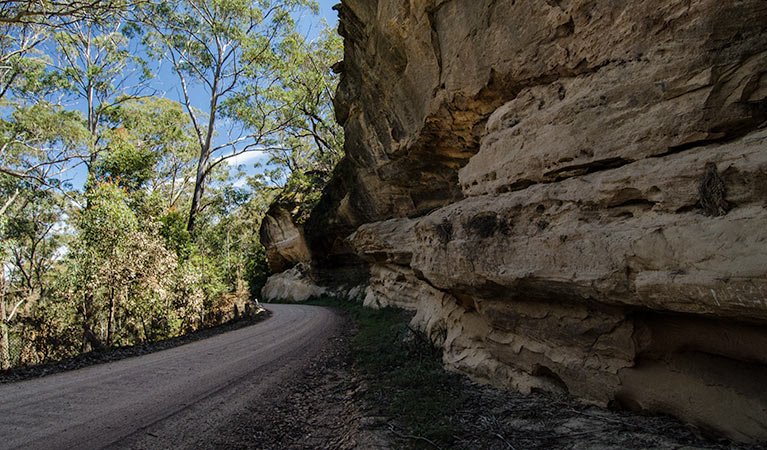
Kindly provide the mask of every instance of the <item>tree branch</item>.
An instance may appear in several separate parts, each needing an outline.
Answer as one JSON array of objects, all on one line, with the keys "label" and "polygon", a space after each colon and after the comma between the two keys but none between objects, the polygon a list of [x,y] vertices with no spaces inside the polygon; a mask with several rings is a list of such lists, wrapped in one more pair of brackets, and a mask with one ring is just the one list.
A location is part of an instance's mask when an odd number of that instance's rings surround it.
[{"label": "tree branch", "polygon": [[20,191],[18,187],[16,187],[13,194],[6,201],[0,210],[0,217],[2,217],[6,212],[10,206],[11,206],[18,196]]}]

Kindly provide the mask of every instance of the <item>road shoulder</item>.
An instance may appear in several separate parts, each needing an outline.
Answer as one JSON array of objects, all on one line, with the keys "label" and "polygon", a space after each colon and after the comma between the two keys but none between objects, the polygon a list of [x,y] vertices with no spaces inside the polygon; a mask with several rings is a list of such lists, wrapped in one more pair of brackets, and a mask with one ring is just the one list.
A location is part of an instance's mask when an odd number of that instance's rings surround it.
[{"label": "road shoulder", "polygon": [[367,426],[363,411],[365,388],[359,377],[355,372],[350,351],[352,339],[356,330],[354,323],[344,314],[344,322],[339,332],[311,358],[310,362],[296,371],[294,376],[265,392],[262,401],[255,401],[234,413],[213,433],[209,433],[204,441],[195,442],[195,448],[220,449],[316,449],[320,448],[345,449],[383,449],[392,448],[384,432]]}]

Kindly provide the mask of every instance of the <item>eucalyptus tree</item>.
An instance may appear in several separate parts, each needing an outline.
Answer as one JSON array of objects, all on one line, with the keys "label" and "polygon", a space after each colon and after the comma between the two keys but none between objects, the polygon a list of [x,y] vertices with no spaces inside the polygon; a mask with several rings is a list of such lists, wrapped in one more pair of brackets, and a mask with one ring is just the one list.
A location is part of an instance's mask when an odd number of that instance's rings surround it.
[{"label": "eucalyptus tree", "polygon": [[[86,192],[87,206],[75,214],[74,221],[78,237],[71,243],[68,255],[69,263],[68,271],[74,295],[82,314],[83,340],[83,350],[103,347],[103,343],[94,328],[99,314],[104,308],[98,303],[102,297],[108,297],[107,342],[112,337],[116,307],[115,287],[103,283],[109,276],[103,276],[104,272],[110,272],[108,265],[117,260],[121,247],[128,237],[138,229],[138,220],[127,204],[127,193],[115,184],[110,182],[96,183]],[[108,290],[107,295],[102,296],[98,293],[104,289]]]},{"label": "eucalyptus tree", "polygon": [[0,354],[4,366],[8,361],[8,329],[24,304],[44,295],[47,273],[50,268],[56,247],[50,236],[54,225],[60,218],[61,208],[61,197],[69,190],[61,180],[85,135],[79,115],[45,103],[39,103],[29,106],[17,106],[10,116],[0,120],[0,270],[2,277],[0,284]]},{"label": "eucalyptus tree", "polygon": [[[186,190],[182,178],[189,179],[193,170],[189,118],[179,103],[167,99],[145,97],[141,98],[118,98],[104,112],[100,122],[103,130],[98,133],[99,153],[91,168],[92,177],[85,193],[85,207],[75,215],[76,236],[72,244],[73,251],[69,266],[76,301],[81,303],[84,336],[90,346],[112,345],[117,342],[128,343],[140,334],[144,339],[156,336],[158,323],[166,323],[171,310],[169,297],[178,259],[164,244],[160,231],[163,218]],[[102,337],[95,331],[98,321],[104,321],[106,332]]]},{"label": "eucalyptus tree", "polygon": [[111,109],[115,108],[121,103],[140,96],[146,93],[148,82],[153,76],[144,62],[131,47],[131,39],[124,33],[126,22],[118,17],[112,19],[99,21],[87,19],[80,20],[60,26],[53,37],[56,43],[55,52],[58,59],[55,64],[55,70],[63,76],[66,90],[74,106],[84,110],[86,126],[91,138],[87,148],[88,157],[84,160],[91,173],[100,153],[104,148],[104,140],[103,136],[105,121]]},{"label": "eucalyptus tree", "polygon": [[158,195],[163,197],[165,209],[175,208],[180,199],[188,196],[194,176],[195,148],[194,132],[189,117],[180,103],[169,99],[153,97],[123,100],[108,111],[105,121],[109,130],[109,134],[106,149],[97,165],[97,172],[102,176],[107,175],[117,179],[126,187],[132,190],[144,187],[149,195]]},{"label": "eucalyptus tree", "polygon": [[[337,63],[342,59],[343,41],[335,31],[326,26],[315,40],[310,42],[296,41],[292,59],[284,62],[284,76],[281,81],[283,88],[281,92],[284,96],[282,113],[288,126],[285,131],[286,135],[297,141],[289,147],[300,153],[309,155],[315,169],[328,173],[332,170],[343,155],[343,129],[337,122],[333,105],[338,78],[334,71]],[[291,166],[285,161],[284,166]]]},{"label": "eucalyptus tree", "polygon": [[[10,33],[0,37],[0,59],[6,66],[0,68],[2,114],[0,118],[0,250],[0,269],[3,279],[0,288],[0,343],[0,356],[4,367],[8,362],[8,332],[19,312],[44,295],[47,282],[46,276],[56,249],[50,235],[54,223],[61,215],[61,195],[69,195],[65,181],[66,174],[82,155],[80,151],[88,135],[79,114],[47,100],[48,95],[58,89],[60,78],[46,70],[48,58],[35,48],[45,36],[38,25],[23,24],[18,26],[1,24]],[[55,197],[60,200],[50,202]]]},{"label": "eucalyptus tree", "polygon": [[114,0],[0,0],[0,23],[13,24],[37,24],[52,26],[69,23],[80,20],[97,20],[123,12],[132,5],[144,2],[138,1]]},{"label": "eucalyptus tree", "polygon": [[77,146],[81,143],[83,135],[78,113],[72,112],[49,100],[52,93],[60,89],[61,78],[59,73],[48,70],[51,60],[40,47],[49,37],[49,29],[42,25],[22,23],[18,24],[0,22],[0,174],[14,179],[19,189],[5,190],[0,194],[0,217],[4,214],[23,190],[22,186],[43,188],[51,188],[55,177],[67,169],[69,163],[77,158]]},{"label": "eucalyptus tree", "polygon": [[50,191],[34,189],[24,189],[20,200],[7,211],[0,229],[0,237],[4,244],[0,253],[3,257],[0,266],[2,273],[0,293],[0,361],[6,369],[9,361],[8,333],[20,311],[46,298],[51,285],[50,280],[60,244],[60,234],[55,227],[61,221],[62,196]]},{"label": "eucalyptus tree", "polygon": [[59,188],[61,175],[69,168],[72,159],[82,156],[79,152],[82,143],[86,140],[87,132],[83,127],[79,113],[68,111],[60,107],[43,102],[27,106],[17,105],[9,117],[0,120],[0,174],[15,181],[16,188],[0,192],[3,201],[0,205],[0,218],[24,189],[34,189]]},{"label": "eucalyptus tree", "polygon": [[39,53],[35,53],[35,49],[48,38],[49,28],[34,24],[16,24],[0,22],[0,99],[5,98],[7,93],[15,86],[17,87],[23,84],[23,80],[31,73],[38,73],[44,68],[44,60]]},{"label": "eucalyptus tree", "polygon": [[[140,66],[144,77],[147,72],[139,59],[132,57],[127,50],[128,39],[119,32],[127,13],[145,0],[24,0],[0,0],[0,107],[12,113],[0,115],[0,173],[28,181],[35,180],[40,186],[50,188],[40,171],[52,172],[66,170],[65,164],[80,159],[91,165],[98,155],[94,145],[89,145],[85,152],[72,153],[73,148],[64,141],[72,142],[71,135],[79,120],[78,112],[61,103],[63,93],[68,92],[70,97],[87,104],[87,131],[97,137],[100,118],[115,99],[127,92],[126,82],[131,76],[126,70],[130,65],[133,72]],[[58,139],[43,136],[46,146],[40,145],[42,128],[59,125],[62,136]]]},{"label": "eucalyptus tree", "polygon": [[[213,169],[224,161],[248,151],[260,151],[278,146],[277,133],[286,126],[277,115],[279,107],[274,91],[283,75],[280,62],[291,47],[290,42],[297,38],[292,14],[303,8],[318,9],[313,0],[264,0],[256,2],[248,0],[167,0],[146,7],[143,19],[149,30],[145,40],[151,54],[170,63],[180,83],[182,98],[194,127],[199,153],[193,193],[187,227],[190,231],[194,229],[196,216],[201,209],[206,182]],[[194,107],[198,89],[204,92],[204,114]],[[226,130],[216,139],[218,122],[225,122]]]},{"label": "eucalyptus tree", "polygon": [[283,76],[280,81],[280,89],[274,90],[280,97],[279,120],[287,125],[279,132],[279,138],[283,145],[268,151],[269,155],[267,166],[260,178],[252,181],[262,189],[272,186],[281,186],[281,198],[299,206],[298,219],[306,217],[320,197],[321,191],[330,177],[331,172],[343,155],[343,130],[335,119],[333,103],[338,77],[332,69],[342,57],[342,40],[334,31],[326,27],[314,41],[308,42],[297,40],[292,41],[291,58],[281,62]]},{"label": "eucalyptus tree", "polygon": [[[117,31],[117,22],[98,22],[85,18],[69,21],[57,21],[55,30],[51,31],[52,17],[64,18],[60,16],[45,17],[46,22],[37,23],[36,16],[18,13],[26,19],[22,23],[0,22],[1,26],[13,31],[11,46],[15,45],[19,50],[7,60],[13,63],[3,74],[3,113],[0,117],[0,174],[5,178],[0,194],[0,233],[5,236],[14,231],[11,226],[19,217],[29,217],[43,200],[35,194],[56,191],[58,195],[71,196],[65,181],[72,167],[84,162],[89,168],[93,167],[100,149],[100,119],[112,105],[120,90],[114,83],[126,79],[120,76],[131,57],[124,49],[127,39]],[[21,263],[24,238],[35,238],[39,222],[14,239],[3,240],[5,251],[0,260],[6,274],[24,274],[32,271]],[[6,279],[6,300],[14,295],[18,298],[17,305],[25,303],[30,306],[35,296],[14,294],[22,289],[31,292],[29,276]],[[51,37],[50,41],[40,42],[22,52],[21,48],[27,32],[32,29],[47,30],[39,39]],[[61,96],[67,94],[88,106],[85,121],[82,113],[60,103]],[[4,316],[4,325],[8,325],[19,308],[15,307]],[[40,262],[31,257],[28,262],[40,267]],[[58,204],[60,214],[65,206]],[[48,242],[44,233],[41,242]],[[35,8],[45,6],[41,2]]]},{"label": "eucalyptus tree", "polygon": [[39,63],[45,59],[43,51],[35,51],[50,38],[51,32],[76,23],[90,22],[103,23],[116,17],[130,17],[131,10],[144,4],[147,0],[0,0],[0,98],[4,97],[10,87],[21,78],[29,77],[30,73],[37,75],[44,72]]}]

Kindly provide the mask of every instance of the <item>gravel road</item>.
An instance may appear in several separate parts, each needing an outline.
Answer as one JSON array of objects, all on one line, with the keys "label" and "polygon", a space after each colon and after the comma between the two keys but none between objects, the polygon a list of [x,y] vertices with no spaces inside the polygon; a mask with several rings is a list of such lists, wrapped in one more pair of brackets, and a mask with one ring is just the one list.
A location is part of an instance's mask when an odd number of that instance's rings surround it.
[{"label": "gravel road", "polygon": [[273,400],[264,394],[290,386],[291,378],[311,361],[312,357],[325,347],[343,323],[343,319],[330,309],[299,305],[270,305],[272,318],[255,325],[178,347],[143,356],[22,382],[0,385],[0,448],[67,449],[133,448],[140,449],[193,448],[196,442],[204,441],[233,415],[238,414],[254,403],[268,403]]}]

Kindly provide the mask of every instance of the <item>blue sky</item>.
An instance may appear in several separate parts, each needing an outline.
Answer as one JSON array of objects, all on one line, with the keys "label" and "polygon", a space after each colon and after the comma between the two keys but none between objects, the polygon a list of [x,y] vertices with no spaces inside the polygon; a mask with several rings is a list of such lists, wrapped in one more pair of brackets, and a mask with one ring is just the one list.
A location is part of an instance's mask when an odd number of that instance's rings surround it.
[{"label": "blue sky", "polygon": [[328,24],[335,28],[337,24],[337,12],[332,9],[334,5],[340,3],[340,0],[317,0],[320,7],[319,17],[309,17],[308,20],[312,21],[316,21],[320,18],[324,18]]}]

